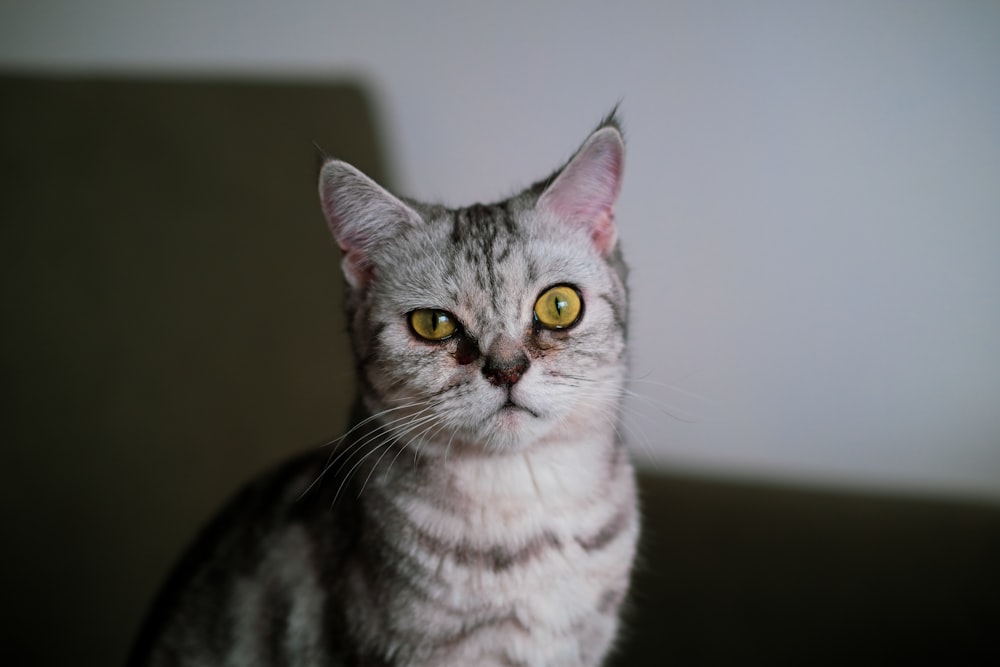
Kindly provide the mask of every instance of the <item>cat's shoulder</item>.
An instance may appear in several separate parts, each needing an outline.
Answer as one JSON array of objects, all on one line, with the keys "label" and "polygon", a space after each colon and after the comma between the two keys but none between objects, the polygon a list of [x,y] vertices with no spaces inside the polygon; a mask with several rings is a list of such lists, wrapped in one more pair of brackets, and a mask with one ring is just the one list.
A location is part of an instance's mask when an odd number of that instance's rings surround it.
[{"label": "cat's shoulder", "polygon": [[236,577],[266,576],[268,556],[306,541],[324,568],[336,567],[353,542],[355,510],[347,502],[332,504],[326,484],[318,483],[328,462],[329,450],[314,449],[278,463],[244,484],[217,514],[203,525],[161,587],[134,646],[128,665],[147,665],[156,640],[166,631],[175,632],[179,626],[192,624],[204,610],[220,608]]}]

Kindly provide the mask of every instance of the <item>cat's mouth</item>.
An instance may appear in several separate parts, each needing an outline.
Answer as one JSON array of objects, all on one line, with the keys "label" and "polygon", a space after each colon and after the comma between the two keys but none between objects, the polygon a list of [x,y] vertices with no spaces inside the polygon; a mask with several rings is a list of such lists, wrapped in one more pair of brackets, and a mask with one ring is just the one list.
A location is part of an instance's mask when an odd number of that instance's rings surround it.
[{"label": "cat's mouth", "polygon": [[533,417],[537,418],[541,417],[538,413],[528,407],[516,402],[509,393],[505,402],[497,411],[497,415],[509,414],[515,412],[524,412]]}]

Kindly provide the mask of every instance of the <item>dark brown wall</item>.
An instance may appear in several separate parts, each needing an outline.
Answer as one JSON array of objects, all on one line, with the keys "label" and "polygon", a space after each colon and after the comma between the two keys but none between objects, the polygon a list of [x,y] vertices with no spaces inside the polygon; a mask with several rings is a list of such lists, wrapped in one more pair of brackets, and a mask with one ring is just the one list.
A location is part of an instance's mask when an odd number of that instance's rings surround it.
[{"label": "dark brown wall", "polygon": [[243,480],[279,457],[319,444],[340,433],[353,392],[352,368],[341,310],[340,254],[323,221],[316,194],[317,154],[313,141],[380,179],[385,175],[368,99],[355,85],[276,85],[209,82],[36,80],[0,78],[0,143],[4,192],[0,202],[0,279],[2,373],[0,497],[3,643],[19,664],[115,664],[120,662],[152,592],[198,524]]}]

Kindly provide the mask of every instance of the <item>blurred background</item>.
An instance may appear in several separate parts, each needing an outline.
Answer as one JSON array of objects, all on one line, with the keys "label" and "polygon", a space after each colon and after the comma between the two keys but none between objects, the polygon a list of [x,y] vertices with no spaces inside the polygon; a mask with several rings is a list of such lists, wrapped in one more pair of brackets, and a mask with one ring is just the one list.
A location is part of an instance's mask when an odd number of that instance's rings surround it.
[{"label": "blurred background", "polygon": [[[119,663],[152,592],[195,529],[241,482],[274,461],[339,434],[352,387],[340,315],[339,258],[315,202],[313,140],[405,195],[457,205],[497,199],[551,172],[619,100],[628,143],[625,186],[616,212],[632,274],[632,392],[626,423],[637,462],[651,478],[674,482],[647,493],[649,513],[675,511],[651,531],[649,554],[681,524],[712,541],[719,523],[761,549],[738,551],[739,562],[723,560],[691,591],[679,579],[659,580],[665,595],[692,596],[669,622],[701,640],[672,646],[692,664],[726,663],[713,639],[768,617],[777,629],[797,615],[823,567],[780,578],[791,592],[773,619],[749,602],[737,614],[728,599],[760,600],[761,572],[774,573],[782,557],[843,560],[878,543],[883,550],[860,567],[874,582],[905,569],[898,558],[950,540],[958,560],[923,561],[884,592],[895,601],[878,612],[931,604],[912,589],[941,589],[955,625],[941,643],[976,645],[994,620],[997,578],[986,565],[1000,556],[1000,86],[1000,5],[993,2],[395,2],[16,1],[0,3],[0,72],[3,82],[3,367],[9,394],[3,405],[4,596],[8,650],[29,662]],[[872,608],[854,571],[839,571],[859,589],[828,609]],[[802,552],[807,526],[816,526],[823,550]],[[40,641],[39,620],[73,642]],[[716,503],[719,513],[698,521],[689,512]],[[695,549],[685,563],[713,561]],[[786,507],[818,507],[789,518]]]}]

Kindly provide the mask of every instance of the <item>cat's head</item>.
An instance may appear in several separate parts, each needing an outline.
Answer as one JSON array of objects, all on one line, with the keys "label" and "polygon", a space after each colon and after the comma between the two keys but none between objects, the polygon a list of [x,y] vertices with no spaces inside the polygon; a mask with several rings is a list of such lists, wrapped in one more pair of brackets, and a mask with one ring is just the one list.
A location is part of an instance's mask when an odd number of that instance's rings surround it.
[{"label": "cat's head", "polygon": [[624,375],[627,304],[624,266],[620,258],[614,212],[622,176],[625,144],[613,115],[594,131],[564,167],[519,194],[495,204],[452,209],[397,198],[348,163],[328,159],[320,174],[320,198],[328,224],[343,251],[351,335],[358,363],[362,398],[369,412],[381,414],[387,436],[419,441],[422,451],[515,451],[546,438],[575,437],[614,430]]}]

